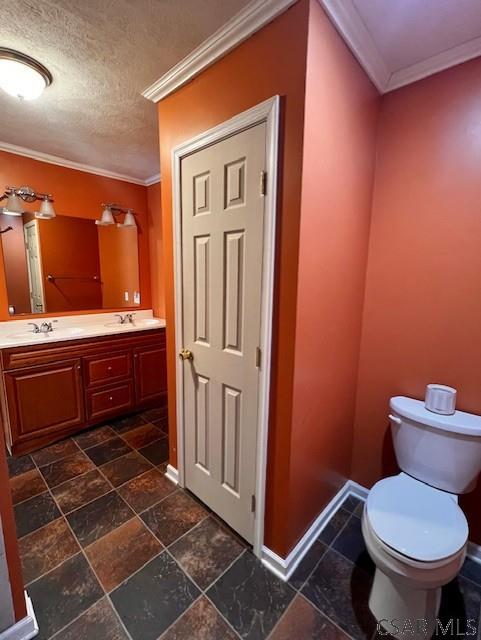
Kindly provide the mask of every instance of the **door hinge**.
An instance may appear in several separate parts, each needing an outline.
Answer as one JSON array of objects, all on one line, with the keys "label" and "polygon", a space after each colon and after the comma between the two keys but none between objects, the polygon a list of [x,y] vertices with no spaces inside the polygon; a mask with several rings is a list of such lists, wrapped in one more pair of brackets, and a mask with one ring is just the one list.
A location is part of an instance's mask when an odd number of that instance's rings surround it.
[{"label": "door hinge", "polygon": [[260,347],[257,347],[256,350],[256,367],[259,368],[260,368],[261,364],[261,359],[262,353]]},{"label": "door hinge", "polygon": [[267,194],[267,172],[263,170],[260,175],[260,192],[263,197]]},{"label": "door hinge", "polygon": [[251,498],[251,512],[254,513],[255,513],[256,509],[256,499],[255,495],[252,495]]}]

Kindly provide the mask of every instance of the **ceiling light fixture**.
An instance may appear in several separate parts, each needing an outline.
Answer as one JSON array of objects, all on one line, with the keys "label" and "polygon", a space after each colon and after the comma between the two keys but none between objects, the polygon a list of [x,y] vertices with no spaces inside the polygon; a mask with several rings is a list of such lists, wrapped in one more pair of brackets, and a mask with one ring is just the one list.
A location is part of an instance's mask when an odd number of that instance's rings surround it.
[{"label": "ceiling light fixture", "polygon": [[[137,226],[133,209],[129,208],[124,208],[114,203],[109,203],[105,204],[102,204],[103,210],[101,218],[94,222],[99,226],[108,226],[116,224],[117,227],[126,228],[136,228]],[[124,222],[122,223],[116,222],[115,217],[120,215],[125,214]]]},{"label": "ceiling light fixture", "polygon": [[25,211],[22,201],[32,203],[38,200],[41,201],[40,210],[35,213],[35,217],[45,219],[51,219],[57,216],[52,203],[53,199],[51,194],[36,192],[31,188],[27,186],[17,187],[6,186],[3,195],[0,195],[0,201],[7,199],[6,206],[0,208],[0,212],[6,215],[15,216],[21,216]]},{"label": "ceiling light fixture", "polygon": [[4,47],[0,47],[0,87],[11,96],[21,99],[28,100],[32,100],[39,97],[42,93],[44,89],[52,83],[52,76],[48,69],[40,63],[27,55],[21,53]]}]

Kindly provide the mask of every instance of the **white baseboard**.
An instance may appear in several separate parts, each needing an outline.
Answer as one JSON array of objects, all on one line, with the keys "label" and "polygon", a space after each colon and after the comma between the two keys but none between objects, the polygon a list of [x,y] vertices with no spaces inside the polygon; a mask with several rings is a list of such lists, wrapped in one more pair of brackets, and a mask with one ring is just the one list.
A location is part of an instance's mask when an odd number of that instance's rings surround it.
[{"label": "white baseboard", "polygon": [[326,506],[305,534],[285,559],[281,557],[271,550],[264,546],[262,550],[262,563],[276,575],[284,581],[288,580],[315,541],[344,501],[350,495],[365,500],[368,494],[368,490],[353,481],[348,480],[339,491]]},{"label": "white baseboard", "polygon": [[472,542],[468,542],[467,556],[472,560],[478,563],[481,563],[481,546],[476,544]]},{"label": "white baseboard", "polygon": [[22,619],[7,629],[0,633],[0,640],[29,640],[37,635],[39,630],[32,603],[26,591],[25,596],[27,612],[27,615]]},{"label": "white baseboard", "polygon": [[[284,581],[288,580],[310,548],[346,498],[351,495],[365,501],[370,491],[361,485],[349,479],[319,515],[309,529],[285,559],[281,557],[271,550],[264,546],[262,550],[262,563],[273,573]],[[467,555],[470,559],[481,564],[481,546],[468,541]]]},{"label": "white baseboard", "polygon": [[172,465],[168,464],[166,469],[165,476],[172,482],[176,485],[178,485],[179,481],[179,474],[177,469],[172,466]]}]

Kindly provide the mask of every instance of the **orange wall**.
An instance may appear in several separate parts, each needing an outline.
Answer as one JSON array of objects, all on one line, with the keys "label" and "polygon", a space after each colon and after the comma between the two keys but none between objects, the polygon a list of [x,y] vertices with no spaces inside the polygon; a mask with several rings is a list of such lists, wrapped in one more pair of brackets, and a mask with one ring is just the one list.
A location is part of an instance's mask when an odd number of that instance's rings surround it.
[{"label": "orange wall", "polygon": [[147,187],[147,201],[150,255],[150,271],[152,294],[152,306],[155,316],[165,318],[165,289],[163,255],[162,221],[161,200],[161,183],[157,183]]},{"label": "orange wall", "polygon": [[1,235],[1,244],[5,263],[8,267],[5,274],[6,284],[8,291],[8,300],[9,304],[14,306],[16,313],[31,313],[31,305],[27,263],[25,249],[25,244],[23,224],[23,218],[0,214],[0,229],[4,229],[11,225],[12,229]]},{"label": "orange wall", "polygon": [[[95,276],[100,276],[99,247],[97,228],[93,221],[80,218],[76,218],[58,215],[54,220],[38,220],[38,226],[45,298],[45,313],[51,313],[61,311],[73,311],[85,309],[97,309],[102,307],[102,293],[100,281],[96,282],[89,279]],[[82,278],[73,280],[60,278],[53,281],[48,281],[48,275]]]},{"label": "orange wall", "polygon": [[[370,487],[380,476],[395,472],[387,417],[389,397],[398,394],[423,398],[426,383],[439,382],[457,387],[459,409],[481,414],[481,124],[481,59],[477,59],[386,95],[383,100],[369,258],[355,426],[353,478]],[[481,543],[480,488],[465,500],[473,538]]]},{"label": "orange wall", "polygon": [[292,377],[296,312],[297,264],[302,164],[302,149],[308,5],[308,0],[301,0],[294,6],[183,87],[159,103],[159,113],[162,180],[162,212],[166,293],[169,407],[171,439],[170,463],[177,466],[175,415],[175,364],[172,229],[171,151],[174,146],[277,94],[282,96],[282,107],[279,210],[278,214],[277,289],[275,293],[274,350],[271,390],[272,394],[269,442],[266,544],[281,553],[287,548],[286,505],[291,417]]},{"label": "orange wall", "polygon": [[[138,234],[136,228],[120,228],[110,225],[96,227],[98,234],[100,268],[102,300],[102,307],[107,308],[113,308],[130,307],[134,305],[134,292],[139,291],[138,248]],[[128,292],[128,302],[124,296],[125,292]]]},{"label": "orange wall", "polygon": [[301,217],[298,281],[295,363],[292,426],[289,508],[289,547],[295,544],[350,475],[354,414],[362,314],[374,175],[376,138],[380,101],[378,93],[333,27],[317,0],[311,0],[309,26]]},{"label": "orange wall", "polygon": [[[52,193],[55,200],[54,205],[58,213],[92,219],[98,218],[101,212],[101,203],[114,201],[124,206],[133,208],[137,214],[137,221],[139,225],[139,257],[142,300],[141,308],[151,308],[149,245],[147,213],[147,190],[144,186],[104,177],[46,163],[10,153],[0,151],[0,190],[5,185],[27,185],[39,191]],[[0,320],[8,319],[6,290],[3,269],[0,269]],[[26,205],[26,209],[34,210],[37,205]]]}]

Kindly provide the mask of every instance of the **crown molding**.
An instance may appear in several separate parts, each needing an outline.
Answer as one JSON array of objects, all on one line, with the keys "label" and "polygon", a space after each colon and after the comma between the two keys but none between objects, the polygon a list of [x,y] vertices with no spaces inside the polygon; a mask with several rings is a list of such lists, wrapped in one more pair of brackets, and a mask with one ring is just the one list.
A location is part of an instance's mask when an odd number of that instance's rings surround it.
[{"label": "crown molding", "polygon": [[0,151],[2,151],[29,158],[39,161],[104,177],[131,183],[136,185],[147,186],[156,182],[160,181],[160,174],[157,174],[145,180],[126,175],[113,172],[97,167],[83,164],[60,157],[4,142],[0,141]]},{"label": "crown molding", "polygon": [[383,94],[386,90],[391,74],[382,57],[374,41],[351,0],[318,0],[339,32],[350,48],[354,55],[376,87]]},{"label": "crown molding", "polygon": [[158,102],[192,79],[209,66],[225,55],[294,4],[298,0],[253,0],[230,20],[159,79],[143,91],[142,95],[153,102]]},{"label": "crown molding", "polygon": [[161,182],[161,174],[159,173],[147,178],[144,182],[145,186],[151,186],[157,183]]},{"label": "crown molding", "polygon": [[462,44],[449,49],[413,65],[400,69],[392,74],[385,91],[391,91],[429,76],[451,67],[462,63],[481,55],[481,37],[477,37]]}]

